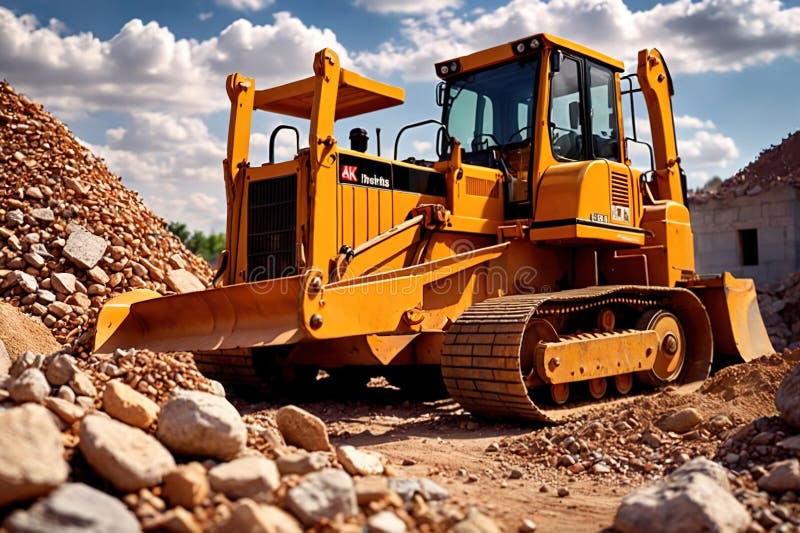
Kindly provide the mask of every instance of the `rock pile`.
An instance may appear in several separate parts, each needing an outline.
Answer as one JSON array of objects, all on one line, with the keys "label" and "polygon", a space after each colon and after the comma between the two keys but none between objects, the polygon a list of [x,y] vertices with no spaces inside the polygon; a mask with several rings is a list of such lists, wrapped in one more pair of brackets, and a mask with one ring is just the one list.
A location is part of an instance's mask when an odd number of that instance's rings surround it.
[{"label": "rock pile", "polygon": [[43,110],[41,106],[16,93],[5,81],[0,86],[0,205],[0,297],[33,316],[39,317],[61,343],[74,344],[76,354],[87,355],[92,327],[103,300],[133,288],[148,288],[163,294],[171,291],[182,292],[204,286],[209,282],[212,273],[207,263],[187,250],[178,239],[166,229],[165,222],[145,207],[136,193],[125,188],[118,177],[110,173],[103,162],[81,145],[64,125]]},{"label": "rock pile", "polygon": [[800,342],[800,273],[793,273],[777,283],[758,285],[758,303],[770,338],[776,350],[782,350],[788,347],[797,347]]},{"label": "rock pile", "polygon": [[758,158],[730,178],[726,180],[716,189],[696,192],[690,195],[690,202],[704,203],[710,198],[722,198],[757,194],[764,190],[777,185],[788,184],[800,188],[800,130],[788,135],[780,144],[771,146],[760,153]]},{"label": "rock pile", "polygon": [[[413,530],[444,531],[464,521],[464,528],[477,520],[492,524],[487,517],[446,504],[448,492],[427,478],[395,478],[382,456],[348,446],[331,446],[324,422],[294,405],[281,408],[274,419],[244,420],[216,385],[199,375],[188,354],[177,354],[176,359],[148,351],[119,351],[104,359],[91,358],[80,362],[65,352],[45,357],[28,351],[13,364],[10,375],[0,378],[0,506],[17,506],[1,525],[10,532],[57,530],[77,526],[91,531],[118,530],[122,531],[157,530],[191,532],[207,530],[300,532],[306,529],[328,526],[340,530],[389,532]],[[107,493],[122,494],[121,502]]]}]

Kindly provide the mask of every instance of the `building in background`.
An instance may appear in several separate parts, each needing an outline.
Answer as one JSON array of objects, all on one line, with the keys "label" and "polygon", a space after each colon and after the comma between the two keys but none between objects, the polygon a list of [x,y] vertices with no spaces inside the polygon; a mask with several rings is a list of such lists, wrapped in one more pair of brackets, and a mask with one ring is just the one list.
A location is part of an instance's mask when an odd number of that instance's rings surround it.
[{"label": "building in background", "polygon": [[716,189],[697,192],[689,195],[689,205],[695,240],[696,271],[702,274],[729,271],[738,277],[753,277],[759,285],[776,282],[795,272],[800,271],[800,130],[784,139],[782,143],[764,150],[755,161],[731,178],[721,183]]}]

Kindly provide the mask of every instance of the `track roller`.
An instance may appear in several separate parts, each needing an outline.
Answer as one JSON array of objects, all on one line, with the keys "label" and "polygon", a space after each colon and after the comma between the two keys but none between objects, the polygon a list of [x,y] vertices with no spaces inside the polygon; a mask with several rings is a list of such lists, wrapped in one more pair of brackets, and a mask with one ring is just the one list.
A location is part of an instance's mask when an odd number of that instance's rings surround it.
[{"label": "track roller", "polygon": [[594,379],[588,380],[588,390],[591,397],[595,399],[600,399],[604,397],[606,393],[608,384],[606,378],[598,378]]},{"label": "track roller", "polygon": [[660,309],[656,309],[645,312],[637,323],[637,328],[653,330],[659,335],[659,345],[654,364],[650,371],[637,373],[641,380],[653,386],[662,386],[675,380],[680,374],[683,368],[686,354],[686,339],[683,328],[679,320],[673,313]]},{"label": "track roller", "polygon": [[554,384],[550,386],[550,395],[553,402],[557,405],[562,405],[566,404],[569,399],[570,393],[570,387],[568,383],[563,383],[559,384]]},{"label": "track roller", "polygon": [[633,386],[633,374],[629,373],[614,376],[614,382],[615,388],[618,393],[622,395],[626,395],[632,390]]}]

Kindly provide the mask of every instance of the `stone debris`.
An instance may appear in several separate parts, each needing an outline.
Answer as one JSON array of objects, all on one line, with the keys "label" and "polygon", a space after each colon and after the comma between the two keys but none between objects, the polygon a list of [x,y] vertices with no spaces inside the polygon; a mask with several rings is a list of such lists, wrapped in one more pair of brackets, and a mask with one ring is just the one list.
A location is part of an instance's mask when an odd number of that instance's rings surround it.
[{"label": "stone debris", "polygon": [[69,471],[69,466],[63,457],[64,451],[60,433],[51,416],[45,408],[34,404],[26,404],[22,406],[0,411],[0,506],[15,502],[45,495],[66,481]]},{"label": "stone debris", "polygon": [[217,466],[211,469],[208,474],[211,487],[217,492],[223,493],[232,500],[243,498],[249,498],[260,501],[268,502],[272,501],[274,492],[280,486],[280,474],[274,461],[258,456],[240,458]]},{"label": "stone debris", "polygon": [[[92,339],[92,329],[104,301],[129,289],[146,288],[165,294],[175,290],[164,281],[175,267],[176,257],[185,273],[173,275],[196,288],[206,288],[212,274],[209,264],[186,249],[177,237],[167,230],[165,222],[146,207],[136,193],[125,188],[119,178],[108,171],[104,162],[79,143],[65,126],[43,110],[40,105],[27,102],[3,81],[0,85],[0,105],[6,126],[0,128],[0,223],[0,298],[38,318],[52,331],[58,341],[72,345],[74,354],[87,357]],[[36,294],[41,289],[52,292],[56,300],[45,303],[49,297]]]},{"label": "stone debris", "polygon": [[384,468],[382,459],[377,453],[359,450],[352,446],[346,445],[337,448],[337,458],[347,472],[353,475],[379,475],[384,472]]},{"label": "stone debris", "polygon": [[228,521],[221,526],[220,531],[240,531],[273,533],[302,533],[303,529],[298,521],[291,515],[280,508],[273,505],[266,505],[257,503],[249,499],[245,498],[238,501],[233,507]]},{"label": "stone debris", "polygon": [[147,397],[119,380],[112,380],[106,384],[103,396],[103,407],[106,413],[130,425],[145,429],[150,426],[157,420],[160,410],[159,406]]},{"label": "stone debris", "polygon": [[119,490],[129,492],[161,484],[164,475],[175,469],[175,461],[167,449],[152,436],[139,429],[98,414],[85,416],[80,424],[79,439],[80,450],[87,461],[98,474],[112,483]]},{"label": "stone debris", "polygon": [[331,447],[325,424],[316,416],[294,405],[287,405],[278,410],[275,417],[277,425],[286,443],[298,446],[308,451],[329,451]]},{"label": "stone debris", "polygon": [[776,394],[775,400],[775,404],[783,420],[796,428],[800,429],[800,364],[795,369],[786,376],[781,383]]},{"label": "stone debris", "polygon": [[208,496],[210,492],[210,486],[205,468],[201,463],[193,462],[186,464],[179,465],[174,470],[164,476],[162,493],[166,500],[173,505],[191,509],[201,504]]},{"label": "stone debris", "polygon": [[300,476],[329,467],[332,465],[330,454],[325,452],[308,452],[303,451],[284,455],[277,458],[276,463],[281,475],[288,475],[295,474]]},{"label": "stone debris", "polygon": [[356,496],[352,478],[341,470],[330,468],[307,475],[299,484],[288,491],[286,499],[287,508],[305,525],[309,527],[317,524],[324,519],[333,520],[339,515],[346,519],[358,513]]},{"label": "stone debris", "polygon": [[219,458],[225,460],[235,457],[245,447],[247,434],[245,425],[236,409],[225,399],[208,393],[197,391],[179,391],[174,398],[163,405],[158,420],[157,437],[173,451],[180,454]]},{"label": "stone debris", "polygon": [[750,524],[751,518],[745,507],[737,501],[731,493],[724,468],[703,458],[698,458],[680,468],[662,480],[635,490],[624,497],[614,519],[614,528],[623,533],[645,531],[662,532],[709,531],[744,532]]},{"label": "stone debris", "polygon": [[30,402],[42,402],[46,396],[50,394],[50,386],[44,374],[38,368],[29,368],[24,371],[12,381],[8,390],[11,398],[17,403]]},{"label": "stone debris", "polygon": [[82,483],[69,483],[60,487],[46,498],[36,503],[28,510],[18,510],[11,514],[2,525],[11,533],[49,532],[56,531],[94,533],[137,533],[141,531],[140,525],[135,516],[117,499]]}]

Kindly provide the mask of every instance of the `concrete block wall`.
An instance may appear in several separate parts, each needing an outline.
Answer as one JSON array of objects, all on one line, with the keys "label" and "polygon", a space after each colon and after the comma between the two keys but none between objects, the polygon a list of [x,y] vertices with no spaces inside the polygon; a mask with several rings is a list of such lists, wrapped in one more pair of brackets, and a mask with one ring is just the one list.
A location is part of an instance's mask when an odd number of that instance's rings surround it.
[{"label": "concrete block wall", "polygon": [[[698,273],[715,273],[729,271],[738,277],[753,277],[757,282],[766,283],[776,281],[800,269],[800,255],[797,250],[800,236],[800,204],[798,191],[789,185],[769,189],[757,195],[718,199],[713,199],[701,204],[690,201],[690,212],[695,241],[695,253],[696,269]],[[742,265],[738,230],[756,229],[758,244],[758,265]]]}]

